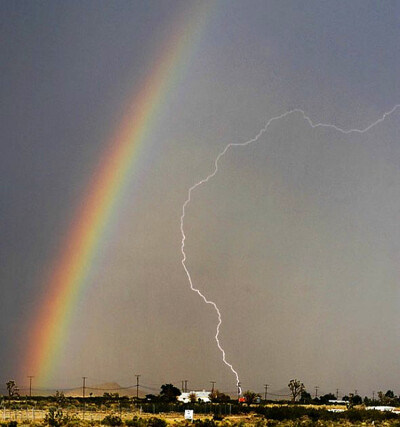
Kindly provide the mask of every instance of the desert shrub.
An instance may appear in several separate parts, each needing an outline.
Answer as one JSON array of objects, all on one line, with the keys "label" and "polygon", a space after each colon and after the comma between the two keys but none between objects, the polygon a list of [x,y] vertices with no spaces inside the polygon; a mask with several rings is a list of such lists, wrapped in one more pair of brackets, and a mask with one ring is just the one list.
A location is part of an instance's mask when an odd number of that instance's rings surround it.
[{"label": "desert shrub", "polygon": [[353,423],[356,422],[360,422],[365,420],[365,411],[362,411],[354,409],[350,409],[346,411],[345,410],[346,418],[346,419]]},{"label": "desert shrub", "polygon": [[61,409],[57,409],[54,407],[50,407],[47,414],[45,415],[44,422],[51,427],[60,427],[67,424],[71,419],[68,415],[64,415],[63,411]]},{"label": "desert shrub", "polygon": [[291,425],[298,423],[303,426],[312,425],[318,422],[323,425],[325,421],[328,425],[332,425],[334,421],[340,422],[361,423],[368,423],[374,421],[380,421],[399,420],[399,416],[397,414],[390,412],[382,412],[374,410],[356,409],[350,409],[340,413],[336,413],[330,412],[324,409],[308,408],[300,406],[276,406],[272,407],[262,407],[258,408],[257,412],[269,420],[273,420],[281,422],[286,421],[292,421]]},{"label": "desert shrub", "polygon": [[312,419],[318,419],[322,412],[322,411],[314,409],[308,409],[301,406],[274,406],[272,407],[265,407],[259,408],[258,412],[266,417],[267,419],[280,421],[287,420],[294,420],[299,419],[302,417],[307,416]]},{"label": "desert shrub", "polygon": [[167,426],[167,422],[164,420],[156,417],[152,417],[148,419],[142,418],[135,416],[130,420],[126,420],[125,424],[130,427],[163,427]]},{"label": "desert shrub", "polygon": [[167,426],[167,422],[164,420],[160,418],[155,417],[151,417],[151,418],[147,420],[147,426],[150,427],[165,427]]},{"label": "desert shrub", "polygon": [[383,412],[375,410],[363,410],[351,409],[340,414],[342,419],[350,420],[348,421],[353,422],[362,422],[381,421],[392,420],[400,418],[397,414],[387,411]]},{"label": "desert shrub", "polygon": [[214,420],[206,419],[202,420],[198,419],[196,420],[195,420],[193,424],[199,427],[214,427],[217,425]]},{"label": "desert shrub", "polygon": [[119,416],[115,415],[107,415],[101,422],[101,424],[111,426],[120,426],[123,424],[122,420]]},{"label": "desert shrub", "polygon": [[70,417],[65,423],[64,427],[82,427],[88,425],[94,425],[95,423],[96,422],[85,421],[87,420],[82,420],[77,417]]},{"label": "desert shrub", "polygon": [[143,419],[136,416],[135,416],[131,419],[133,420],[126,420],[125,423],[128,427],[142,427],[146,426],[146,421]]}]

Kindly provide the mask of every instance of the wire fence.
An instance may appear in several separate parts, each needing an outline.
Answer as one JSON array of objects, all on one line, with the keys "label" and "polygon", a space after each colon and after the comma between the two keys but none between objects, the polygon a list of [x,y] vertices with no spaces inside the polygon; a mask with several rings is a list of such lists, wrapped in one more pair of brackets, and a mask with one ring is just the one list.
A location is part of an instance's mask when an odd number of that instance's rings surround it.
[{"label": "wire fence", "polygon": [[[208,415],[212,416],[217,415],[223,416],[236,415],[244,410],[237,405],[233,405],[229,403],[223,404],[202,403],[184,404],[155,402],[157,403],[142,403],[127,405],[123,405],[115,404],[108,407],[92,405],[81,405],[53,406],[57,409],[62,410],[64,416],[72,418],[90,421],[101,421],[109,415],[117,415],[123,420],[131,419],[135,416],[141,416],[174,413],[178,413],[183,414],[186,409],[192,409],[197,415]],[[39,409],[35,405],[28,404],[8,407],[4,405],[0,406],[0,420],[4,422],[14,421],[21,422],[40,422],[44,421],[46,416],[49,412],[49,408]]]}]

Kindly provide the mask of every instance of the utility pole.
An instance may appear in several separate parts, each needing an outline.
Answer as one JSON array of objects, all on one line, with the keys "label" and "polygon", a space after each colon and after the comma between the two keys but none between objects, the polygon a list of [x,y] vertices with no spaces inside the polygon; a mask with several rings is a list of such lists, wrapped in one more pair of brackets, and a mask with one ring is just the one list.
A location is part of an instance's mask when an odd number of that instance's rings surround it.
[{"label": "utility pole", "polygon": [[264,398],[265,402],[267,400],[267,396],[269,384],[265,384],[264,386],[265,390],[264,394]]},{"label": "utility pole", "polygon": [[315,398],[318,398],[318,392],[319,386],[315,386]]},{"label": "utility pole", "polygon": [[185,386],[185,392],[187,392],[188,388],[187,390],[187,386],[188,380],[184,380]]},{"label": "utility pole", "polygon": [[182,380],[182,382],[181,391],[184,392],[184,380]]},{"label": "utility pole", "polygon": [[85,398],[86,386],[86,381],[87,377],[83,376],[85,377],[82,377],[83,381],[82,392],[83,390],[83,398]]},{"label": "utility pole", "polygon": [[29,380],[29,397],[33,396],[32,395],[32,378],[34,378],[34,376],[28,376]]},{"label": "utility pole", "polygon": [[214,393],[214,388],[216,381],[210,381],[211,385],[212,383],[212,388],[211,393]]},{"label": "utility pole", "polygon": [[141,375],[139,374],[137,374],[135,375],[137,380],[136,385],[136,397],[138,400],[139,392],[139,379]]},{"label": "utility pole", "polygon": [[375,391],[373,391],[372,394],[373,394],[373,398],[372,399],[374,403],[375,400]]},{"label": "utility pole", "polygon": [[337,387],[336,392],[336,400],[338,400],[339,389]]}]

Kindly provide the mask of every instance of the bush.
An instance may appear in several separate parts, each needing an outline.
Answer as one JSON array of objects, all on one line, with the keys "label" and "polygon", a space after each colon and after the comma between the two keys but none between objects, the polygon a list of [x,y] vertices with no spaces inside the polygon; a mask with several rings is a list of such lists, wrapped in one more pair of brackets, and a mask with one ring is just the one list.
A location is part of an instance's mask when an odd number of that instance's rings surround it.
[{"label": "bush", "polygon": [[199,427],[214,427],[217,425],[214,420],[206,419],[202,420],[198,419],[194,421],[194,425],[195,425]]},{"label": "bush", "polygon": [[17,427],[18,424],[17,421],[13,420],[12,421],[6,422],[1,422],[0,425],[2,427]]},{"label": "bush", "polygon": [[61,409],[57,409],[53,407],[50,407],[48,413],[45,415],[44,422],[51,427],[60,427],[66,424],[71,420],[68,416],[64,415],[62,410]]},{"label": "bush", "polygon": [[119,416],[113,415],[107,415],[101,422],[101,424],[111,426],[120,426],[123,424],[122,420]]},{"label": "bush", "polygon": [[213,416],[213,420],[216,421],[222,421],[224,417],[220,414],[216,414],[216,412]]},{"label": "bush", "polygon": [[167,426],[167,422],[165,420],[155,417],[151,417],[147,422],[147,426],[150,427],[165,427]]},{"label": "bush", "polygon": [[382,412],[374,410],[356,409],[352,409],[338,413],[330,412],[325,409],[308,408],[300,406],[274,406],[272,407],[261,407],[257,409],[257,413],[261,414],[269,421],[273,420],[281,422],[288,421],[298,422],[302,425],[311,425],[317,422],[321,423],[326,422],[331,424],[335,421],[340,422],[347,421],[351,423],[356,423],[378,421],[398,420],[399,416],[397,414],[390,412]]},{"label": "bush", "polygon": [[164,420],[156,417],[152,417],[148,419],[142,418],[136,416],[131,420],[129,420],[125,422],[126,425],[130,427],[166,427],[168,423]]},{"label": "bush", "polygon": [[129,427],[145,427],[146,425],[146,420],[137,416],[134,416],[132,420],[129,420],[125,421],[125,424]]},{"label": "bush", "polygon": [[88,425],[94,425],[95,422],[93,421],[82,420],[77,417],[70,417],[68,421],[65,423],[65,427],[80,427]]}]

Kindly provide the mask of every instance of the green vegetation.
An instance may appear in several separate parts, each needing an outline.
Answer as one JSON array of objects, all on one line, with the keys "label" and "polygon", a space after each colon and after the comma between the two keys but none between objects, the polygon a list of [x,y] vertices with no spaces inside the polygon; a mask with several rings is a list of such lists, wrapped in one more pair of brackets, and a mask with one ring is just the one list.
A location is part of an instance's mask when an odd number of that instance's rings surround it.
[{"label": "green vegetation", "polygon": [[112,415],[108,415],[102,420],[101,424],[114,427],[116,426],[120,426],[124,423],[123,422],[120,416],[114,415],[110,414]]},{"label": "green vegetation", "polygon": [[7,389],[9,398],[19,397],[19,389],[17,386],[15,381],[13,380],[9,380],[6,384]]},{"label": "green vegetation", "polygon": [[352,409],[342,412],[331,412],[326,409],[322,409],[314,407],[309,408],[302,406],[296,405],[294,406],[287,406],[259,407],[256,412],[264,417],[264,419],[277,421],[302,420],[306,419],[313,422],[322,421],[347,421],[352,423],[359,422],[366,422],[370,423],[379,421],[398,420],[400,421],[400,417],[396,414],[391,412],[383,412],[375,410],[356,409]]},{"label": "green vegetation", "polygon": [[298,396],[299,397],[305,391],[305,387],[303,383],[296,379],[291,379],[288,385],[292,399],[292,402],[295,402]]},{"label": "green vegetation", "polygon": [[136,416],[131,420],[127,420],[125,424],[130,427],[165,427],[168,423],[163,419],[155,417],[147,418],[149,419],[141,418]]},{"label": "green vegetation", "polygon": [[216,390],[212,391],[209,396],[212,403],[226,403],[230,401],[232,401],[231,400],[230,396],[224,393],[219,391],[217,388]]},{"label": "green vegetation", "polygon": [[176,387],[172,385],[174,384],[165,384],[161,386],[161,388],[160,395],[161,399],[167,402],[172,402],[177,400],[177,398],[181,393],[181,391]]},{"label": "green vegetation", "polygon": [[0,427],[16,427],[20,426],[41,427],[94,427],[103,425],[113,427],[125,426],[130,427],[165,427],[169,426],[186,427],[193,425],[199,427],[241,427],[252,426],[256,427],[273,426],[309,427],[314,426],[356,426],[361,425],[400,426],[400,417],[394,413],[360,409],[353,409],[340,413],[336,413],[314,407],[306,407],[298,405],[283,405],[279,406],[259,406],[254,412],[235,419],[215,414],[212,419],[208,418],[195,419],[193,423],[183,420],[182,414],[175,414],[174,418],[158,417],[142,417],[136,416],[124,420],[116,414],[107,415],[100,421],[91,421],[67,417],[62,411],[51,408],[42,422],[20,422],[12,421],[0,423]]},{"label": "green vegetation", "polygon": [[243,397],[245,398],[247,404],[250,405],[256,403],[257,401],[260,397],[260,395],[252,391],[248,390],[243,393]]}]

